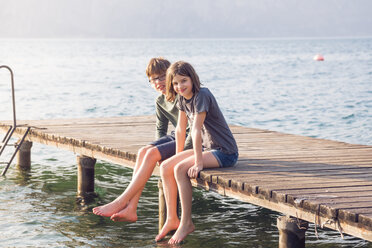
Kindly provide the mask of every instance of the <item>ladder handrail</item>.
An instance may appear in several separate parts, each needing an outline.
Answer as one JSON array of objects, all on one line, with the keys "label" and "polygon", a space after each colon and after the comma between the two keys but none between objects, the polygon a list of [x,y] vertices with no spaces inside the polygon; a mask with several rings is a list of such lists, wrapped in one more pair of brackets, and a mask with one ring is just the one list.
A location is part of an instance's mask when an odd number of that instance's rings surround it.
[{"label": "ladder handrail", "polygon": [[10,73],[11,77],[12,96],[13,113],[13,128],[16,128],[16,116],[15,101],[14,84],[14,76],[13,72],[9,66],[4,65],[0,65],[0,69],[3,68],[8,69]]},{"label": "ladder handrail", "polygon": [[[15,97],[14,88],[14,76],[13,72],[9,66],[4,65],[0,65],[0,69],[3,68],[9,70],[11,78],[12,101],[13,109],[13,126],[10,127],[6,135],[3,140],[3,142],[0,147],[0,157],[3,152],[6,146],[8,146],[8,143],[12,135],[16,129],[17,128],[16,121]],[[2,170],[1,176],[4,176],[13,160],[16,154],[20,148],[31,127],[28,127],[22,138],[16,148],[10,160],[7,164],[3,171]]]},{"label": "ladder handrail", "polygon": [[21,147],[25,139],[25,138],[30,130],[31,128],[32,127],[28,127],[25,133],[19,143],[16,147],[16,149],[13,154],[10,160],[7,164],[5,168],[3,170],[1,174],[1,176],[5,176],[6,173],[9,167],[18,151]]}]

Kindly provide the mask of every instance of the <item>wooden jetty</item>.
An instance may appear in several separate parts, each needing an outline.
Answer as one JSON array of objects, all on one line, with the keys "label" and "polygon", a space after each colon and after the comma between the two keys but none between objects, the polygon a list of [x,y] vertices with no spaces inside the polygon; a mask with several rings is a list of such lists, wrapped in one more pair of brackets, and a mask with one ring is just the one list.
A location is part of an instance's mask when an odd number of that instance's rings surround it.
[{"label": "wooden jetty", "polygon": [[[351,144],[251,128],[231,125],[231,129],[238,143],[240,156],[238,164],[233,168],[203,170],[198,179],[192,180],[194,185],[231,197],[276,211],[309,222],[314,223],[318,226],[323,226],[370,241],[372,241],[372,146]],[[28,140],[65,149],[86,157],[104,160],[130,167],[134,165],[137,149],[153,140],[155,120],[154,116],[134,116],[126,117],[21,121],[17,122],[22,126],[17,128],[16,135],[22,136],[28,125],[32,127],[27,137]],[[7,131],[10,121],[0,121],[0,130]]]}]

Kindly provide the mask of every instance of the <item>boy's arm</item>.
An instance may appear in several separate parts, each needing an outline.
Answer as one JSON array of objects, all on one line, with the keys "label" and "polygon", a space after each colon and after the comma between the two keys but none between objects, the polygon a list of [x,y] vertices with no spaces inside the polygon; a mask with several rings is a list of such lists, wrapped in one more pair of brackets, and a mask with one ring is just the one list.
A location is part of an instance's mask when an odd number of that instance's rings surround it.
[{"label": "boy's arm", "polygon": [[[186,139],[185,143],[184,150],[191,149],[192,149],[193,145],[192,147],[192,138],[191,131],[189,131],[187,136]],[[186,129],[186,130],[187,131],[189,128]]]},{"label": "boy's arm", "polygon": [[188,174],[190,178],[196,178],[198,174],[202,169],[203,171],[203,166],[202,145],[202,129],[204,121],[206,116],[206,112],[201,112],[196,115],[193,122],[192,127],[191,133],[192,137],[194,154],[195,158],[195,164],[188,170]]},{"label": "boy's arm", "polygon": [[169,119],[162,113],[159,106],[157,102],[156,104],[156,136],[155,134],[156,140],[166,135],[167,135]]},{"label": "boy's arm", "polygon": [[176,140],[176,153],[182,152],[184,148],[186,135],[187,119],[186,113],[180,110],[178,116],[178,120],[175,132]]}]

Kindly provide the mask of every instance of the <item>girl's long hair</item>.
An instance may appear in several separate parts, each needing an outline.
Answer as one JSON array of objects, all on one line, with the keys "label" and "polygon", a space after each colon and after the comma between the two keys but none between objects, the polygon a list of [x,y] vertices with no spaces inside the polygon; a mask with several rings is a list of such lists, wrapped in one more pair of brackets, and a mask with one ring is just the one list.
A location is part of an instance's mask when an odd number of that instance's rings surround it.
[{"label": "girl's long hair", "polygon": [[176,75],[184,76],[188,76],[191,80],[193,85],[193,92],[194,94],[198,92],[199,92],[201,83],[200,82],[199,78],[193,67],[189,63],[182,61],[177,61],[170,66],[167,71],[166,82],[166,99],[172,103],[175,99],[177,94],[174,90],[173,84],[173,80]]}]

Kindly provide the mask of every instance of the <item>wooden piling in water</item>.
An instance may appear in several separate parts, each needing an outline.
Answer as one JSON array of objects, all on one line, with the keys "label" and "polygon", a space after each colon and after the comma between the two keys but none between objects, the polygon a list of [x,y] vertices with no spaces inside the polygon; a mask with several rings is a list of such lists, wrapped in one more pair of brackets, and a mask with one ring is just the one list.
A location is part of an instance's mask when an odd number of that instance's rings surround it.
[{"label": "wooden piling in water", "polygon": [[96,159],[90,157],[84,156],[77,156],[78,172],[78,197],[85,197],[94,194],[94,171],[95,167]]},{"label": "wooden piling in water", "polygon": [[279,230],[279,248],[305,248],[305,233],[308,228],[308,222],[302,220],[287,216],[281,216],[277,218],[277,226]]},{"label": "wooden piling in water", "polygon": [[[17,154],[17,165],[20,169],[25,170],[30,170],[31,166],[31,148],[33,143],[29,141],[25,140],[24,141],[20,147]],[[19,139],[18,144],[20,141]]]}]

